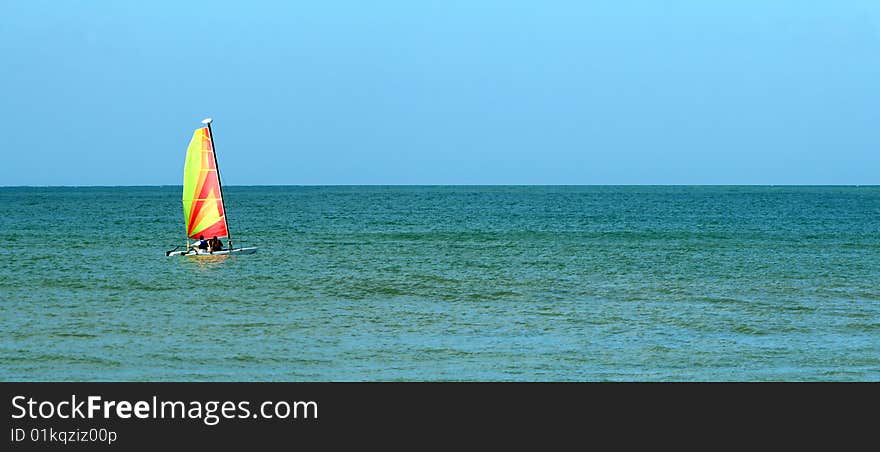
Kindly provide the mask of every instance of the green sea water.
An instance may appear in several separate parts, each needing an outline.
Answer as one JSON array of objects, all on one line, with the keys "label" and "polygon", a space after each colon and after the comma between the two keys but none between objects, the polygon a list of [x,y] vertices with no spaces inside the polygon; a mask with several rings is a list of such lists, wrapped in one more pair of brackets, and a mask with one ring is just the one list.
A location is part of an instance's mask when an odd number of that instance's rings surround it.
[{"label": "green sea water", "polygon": [[184,241],[179,187],[0,188],[0,381],[215,381],[766,381],[880,381],[880,187],[589,186],[229,187],[225,190],[231,230],[239,245],[260,247],[256,255],[203,258],[166,258],[163,252]]}]

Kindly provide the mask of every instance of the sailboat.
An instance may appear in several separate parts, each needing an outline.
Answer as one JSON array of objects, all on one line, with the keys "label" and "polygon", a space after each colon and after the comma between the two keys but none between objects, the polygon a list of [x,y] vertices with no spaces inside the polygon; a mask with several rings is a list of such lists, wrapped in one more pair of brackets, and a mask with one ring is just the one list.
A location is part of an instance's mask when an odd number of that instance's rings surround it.
[{"label": "sailboat", "polygon": [[201,121],[205,126],[195,130],[188,147],[184,167],[183,190],[183,205],[184,221],[187,239],[197,239],[201,236],[207,239],[225,239],[223,249],[210,252],[192,247],[188,240],[184,250],[178,250],[180,246],[170,251],[166,251],[166,256],[200,256],[242,254],[252,254],[256,252],[257,247],[235,248],[228,226],[224,202],[211,125],[212,119],[208,118]]}]

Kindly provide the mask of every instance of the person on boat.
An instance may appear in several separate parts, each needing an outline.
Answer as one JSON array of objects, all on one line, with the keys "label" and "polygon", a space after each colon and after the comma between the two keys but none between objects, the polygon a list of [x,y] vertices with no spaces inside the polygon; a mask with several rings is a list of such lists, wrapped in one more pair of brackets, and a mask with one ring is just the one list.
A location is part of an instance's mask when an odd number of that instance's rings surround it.
[{"label": "person on boat", "polygon": [[213,253],[215,251],[220,251],[224,248],[222,243],[216,235],[212,239],[208,240],[208,249],[209,253]]},{"label": "person on boat", "polygon": [[209,241],[204,239],[204,235],[200,235],[198,241],[190,245],[191,250],[192,249],[199,250],[205,250],[207,251],[209,247]]}]

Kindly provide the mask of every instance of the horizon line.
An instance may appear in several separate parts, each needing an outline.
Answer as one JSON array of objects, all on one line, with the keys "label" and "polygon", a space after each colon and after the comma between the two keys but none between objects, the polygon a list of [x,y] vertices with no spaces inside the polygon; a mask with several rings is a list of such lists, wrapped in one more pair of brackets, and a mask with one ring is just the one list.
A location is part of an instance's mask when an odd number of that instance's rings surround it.
[{"label": "horizon line", "polygon": [[[738,187],[746,186],[761,187],[871,187],[880,186],[880,183],[858,184],[853,183],[847,184],[822,184],[808,183],[804,184],[790,183],[751,183],[739,184],[733,183],[685,184],[662,184],[640,183],[594,184],[496,184],[482,183],[468,184],[439,184],[435,183],[419,184],[382,184],[375,183],[371,184],[224,184],[224,187],[509,187],[513,186],[520,187],[626,187],[630,186],[661,187]],[[182,187],[182,184],[150,184],[116,185],[94,184],[96,185],[0,185],[0,188],[93,188],[148,187]]]}]

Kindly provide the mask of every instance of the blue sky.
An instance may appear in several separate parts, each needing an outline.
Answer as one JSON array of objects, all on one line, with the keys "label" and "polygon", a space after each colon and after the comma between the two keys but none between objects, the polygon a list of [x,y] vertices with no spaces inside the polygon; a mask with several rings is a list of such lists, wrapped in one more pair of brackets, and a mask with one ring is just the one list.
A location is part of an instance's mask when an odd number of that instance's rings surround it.
[{"label": "blue sky", "polygon": [[0,185],[180,185],[185,146],[202,117],[213,116],[218,154],[226,184],[880,184],[880,1],[543,1],[489,0],[453,1],[187,2],[9,1],[0,4],[0,158]]}]

